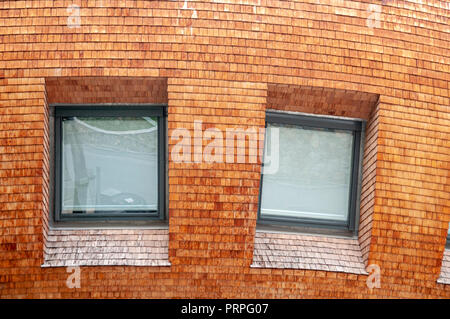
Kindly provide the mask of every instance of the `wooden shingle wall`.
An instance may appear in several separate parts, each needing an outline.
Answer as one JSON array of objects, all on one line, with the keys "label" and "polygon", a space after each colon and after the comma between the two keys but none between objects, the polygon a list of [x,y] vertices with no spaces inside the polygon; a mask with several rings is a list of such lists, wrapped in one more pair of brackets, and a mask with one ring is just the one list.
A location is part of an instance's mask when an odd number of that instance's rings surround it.
[{"label": "wooden shingle wall", "polygon": [[[149,298],[179,297],[268,298],[450,297],[450,285],[435,283],[439,276],[450,218],[450,108],[449,91],[450,69],[450,17],[448,1],[346,1],[342,0],[306,1],[225,0],[215,1],[52,1],[0,1],[0,298],[110,298],[114,297]],[[49,207],[49,163],[48,102],[124,103],[123,96],[113,84],[121,82],[133,93],[132,104],[152,97],[167,98],[169,135],[177,128],[193,129],[194,121],[202,121],[202,128],[264,128],[264,112],[271,99],[280,93],[270,87],[308,88],[312,91],[342,90],[355,93],[355,100],[364,95],[379,96],[377,108],[376,167],[367,174],[376,174],[370,179],[374,197],[362,211],[370,211],[369,242],[361,232],[360,242],[367,264],[377,264],[381,271],[381,287],[369,289],[365,283],[368,276],[329,271],[293,269],[250,268],[253,255],[261,163],[176,163],[169,160],[169,267],[99,266],[81,268],[81,287],[72,289],[66,286],[67,273],[64,267],[41,268]],[[310,93],[308,101],[320,109],[326,104],[326,99],[315,100]],[[138,88],[132,84],[135,78],[149,82]],[[76,81],[88,81],[95,78],[87,87],[77,86]],[[52,91],[59,81],[69,81]],[[169,152],[177,141],[169,140]],[[157,89],[159,81],[163,81],[164,90]]]}]

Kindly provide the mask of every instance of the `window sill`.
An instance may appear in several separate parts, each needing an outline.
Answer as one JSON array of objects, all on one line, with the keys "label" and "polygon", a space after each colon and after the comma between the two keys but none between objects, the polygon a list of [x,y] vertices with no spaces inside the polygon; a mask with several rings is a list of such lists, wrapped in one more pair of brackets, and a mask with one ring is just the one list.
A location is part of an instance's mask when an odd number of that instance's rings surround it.
[{"label": "window sill", "polygon": [[74,228],[70,229],[52,228],[48,231],[44,249],[44,262],[41,267],[95,266],[171,266],[168,257],[168,242],[169,236],[167,228],[136,228],[118,229],[114,228],[106,229],[80,229]]},{"label": "window sill", "polygon": [[450,248],[446,248],[444,251],[441,269],[441,272],[439,278],[437,279],[437,283],[450,285]]},{"label": "window sill", "polygon": [[93,221],[83,220],[81,221],[70,221],[56,222],[52,221],[50,225],[51,230],[97,230],[118,229],[122,230],[137,229],[168,229],[168,224],[166,221],[152,220],[135,220],[131,221],[113,220],[109,220]]},{"label": "window sill", "polygon": [[339,272],[355,274],[367,275],[358,241],[355,237],[332,237],[324,235],[318,235],[286,233],[262,231],[257,231],[255,235],[255,244],[252,268],[304,269],[305,270],[313,270]]}]

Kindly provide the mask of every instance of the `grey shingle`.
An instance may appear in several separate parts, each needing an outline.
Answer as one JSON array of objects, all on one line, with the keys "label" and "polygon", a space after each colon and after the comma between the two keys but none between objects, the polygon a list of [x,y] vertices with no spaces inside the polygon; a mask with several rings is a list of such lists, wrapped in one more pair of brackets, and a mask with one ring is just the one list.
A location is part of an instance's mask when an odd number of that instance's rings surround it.
[{"label": "grey shingle", "polygon": [[439,283],[446,284],[450,284],[450,249],[445,249],[444,252],[441,268],[441,272],[439,277],[437,281]]},{"label": "grey shingle", "polygon": [[255,237],[254,255],[252,267],[257,268],[283,268],[315,270],[335,271],[358,274],[367,274],[360,249],[357,239],[349,238],[338,238],[313,235],[256,232]]},{"label": "grey shingle", "polygon": [[170,266],[168,258],[168,229],[108,229],[106,230],[49,230],[46,246],[44,252],[44,263],[41,267],[93,266],[116,265],[149,266]]}]

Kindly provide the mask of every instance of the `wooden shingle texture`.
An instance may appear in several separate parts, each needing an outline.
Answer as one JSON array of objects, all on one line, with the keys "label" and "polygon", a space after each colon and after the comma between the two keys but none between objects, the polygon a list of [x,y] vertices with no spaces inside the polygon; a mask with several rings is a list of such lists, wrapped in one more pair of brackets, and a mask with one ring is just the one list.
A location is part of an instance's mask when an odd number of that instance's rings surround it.
[{"label": "wooden shingle texture", "polygon": [[[0,1],[0,298],[450,298],[450,285],[437,282],[446,259],[444,252],[450,219],[450,13],[448,1],[367,1],[317,0],[129,1],[8,1]],[[273,101],[290,100],[289,107],[301,105],[306,111],[321,114],[328,112],[329,97],[340,100],[339,90],[352,93],[354,98],[336,104],[335,115],[346,115],[351,111],[373,119],[363,172],[367,182],[362,185],[360,236],[358,240],[364,265],[379,265],[381,288],[368,288],[365,274],[305,269],[251,268],[257,242],[256,227],[261,163],[178,163],[168,160],[168,258],[171,266],[81,266],[81,287],[72,289],[65,286],[68,275],[65,267],[43,267],[45,243],[52,242],[51,215],[51,159],[49,121],[51,103],[149,103],[154,96],[168,104],[168,135],[169,153],[178,140],[170,138],[175,128],[186,128],[193,135],[194,120],[202,121],[202,128],[264,128],[265,111]],[[364,97],[377,97],[376,110],[361,109]],[[80,7],[80,18],[74,17],[73,4]],[[374,4],[381,10],[373,13]],[[303,92],[308,102],[302,103]]]},{"label": "wooden shingle texture", "polygon": [[367,274],[358,241],[357,239],[295,234],[289,234],[262,232],[256,232],[255,237],[255,247],[253,261],[251,267],[260,268],[301,269],[314,270],[318,270],[358,274]]},{"label": "wooden shingle texture", "polygon": [[125,265],[130,266],[170,266],[168,259],[168,230],[146,229],[142,230],[128,229],[96,229],[94,230],[50,230],[47,236],[44,252],[44,262],[42,267],[94,266],[104,266],[108,265],[117,266]]}]

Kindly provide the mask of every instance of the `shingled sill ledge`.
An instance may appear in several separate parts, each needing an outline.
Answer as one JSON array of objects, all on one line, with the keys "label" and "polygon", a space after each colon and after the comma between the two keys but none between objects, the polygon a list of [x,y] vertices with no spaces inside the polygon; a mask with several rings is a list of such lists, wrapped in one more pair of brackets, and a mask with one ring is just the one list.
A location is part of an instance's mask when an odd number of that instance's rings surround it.
[{"label": "shingled sill ledge", "polygon": [[441,272],[439,278],[437,279],[437,283],[444,284],[450,284],[450,248],[446,248],[444,251],[441,269]]},{"label": "shingled sill ledge", "polygon": [[355,238],[346,238],[332,237],[321,235],[314,235],[257,231],[255,235],[255,242],[253,262],[250,267],[255,268],[301,269],[306,270],[314,270],[340,272],[355,274],[368,275],[363,260],[358,240]]},{"label": "shingled sill ledge", "polygon": [[48,232],[44,249],[44,261],[41,267],[95,266],[171,266],[168,257],[168,242],[169,238],[168,229],[72,229],[68,230],[58,229],[50,229]]}]

